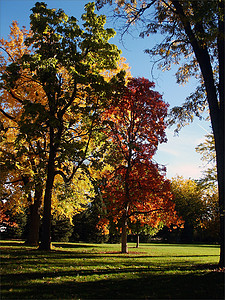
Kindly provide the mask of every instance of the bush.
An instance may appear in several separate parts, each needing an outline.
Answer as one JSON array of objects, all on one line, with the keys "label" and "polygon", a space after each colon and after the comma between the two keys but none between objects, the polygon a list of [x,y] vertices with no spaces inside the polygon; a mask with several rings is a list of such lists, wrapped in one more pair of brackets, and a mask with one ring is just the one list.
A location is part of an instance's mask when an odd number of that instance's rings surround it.
[{"label": "bush", "polygon": [[68,242],[73,232],[73,226],[68,218],[64,218],[62,217],[58,218],[54,216],[53,216],[51,229],[51,233],[52,241],[57,242]]}]

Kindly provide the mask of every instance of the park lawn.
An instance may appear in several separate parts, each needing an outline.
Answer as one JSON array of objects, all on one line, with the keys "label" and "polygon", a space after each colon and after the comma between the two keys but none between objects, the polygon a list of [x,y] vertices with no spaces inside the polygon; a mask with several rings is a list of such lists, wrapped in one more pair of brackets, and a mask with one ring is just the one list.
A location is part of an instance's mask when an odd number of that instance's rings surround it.
[{"label": "park lawn", "polygon": [[134,244],[129,244],[129,254],[120,254],[120,245],[110,244],[59,243],[53,243],[53,250],[49,252],[38,251],[34,248],[25,246],[21,241],[1,241],[1,267],[2,271],[1,280],[1,299],[8,299],[224,299],[224,273],[216,268],[219,258],[219,246],[213,245],[157,244],[156,243],[142,244],[136,249]]}]

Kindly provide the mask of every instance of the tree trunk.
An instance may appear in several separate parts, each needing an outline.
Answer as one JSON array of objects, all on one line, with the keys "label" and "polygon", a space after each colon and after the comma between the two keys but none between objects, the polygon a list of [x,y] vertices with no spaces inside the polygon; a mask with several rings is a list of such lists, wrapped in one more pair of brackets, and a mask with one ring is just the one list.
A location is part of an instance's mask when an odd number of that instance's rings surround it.
[{"label": "tree trunk", "polygon": [[130,148],[129,153],[128,164],[125,177],[125,196],[126,200],[124,208],[124,212],[122,218],[122,228],[121,247],[121,252],[124,253],[128,253],[127,240],[127,221],[128,217],[127,217],[129,205],[130,196],[129,193],[129,177],[131,161],[131,150]]},{"label": "tree trunk", "polygon": [[[219,69],[219,102],[218,99],[216,85],[214,78],[211,62],[207,47],[201,45],[196,38],[191,26],[186,17],[179,1],[171,0],[182,22],[186,33],[192,46],[203,76],[205,88],[206,88],[207,98],[209,106],[211,122],[215,141],[216,154],[219,197],[220,223],[220,259],[219,266],[224,268],[224,225],[225,204],[224,177],[224,136],[224,87],[225,83],[224,76],[224,6],[224,1],[219,1],[218,3],[221,15],[218,16],[218,20],[219,28],[217,45],[218,47]],[[199,20],[195,27],[199,34],[204,32],[203,27]]]},{"label": "tree trunk", "polygon": [[44,206],[43,221],[42,225],[41,244],[40,242],[39,250],[44,250],[48,251],[51,250],[51,207],[52,191],[54,182],[55,172],[55,165],[56,149],[53,143],[54,133],[52,127],[50,130],[50,150],[48,164],[47,173],[47,177],[45,190],[44,201]]},{"label": "tree trunk", "polygon": [[27,245],[32,246],[38,246],[39,242],[39,237],[40,217],[40,211],[42,199],[43,188],[39,186],[38,188],[38,185],[35,189],[34,203],[30,205],[30,220],[28,236],[26,243]]},{"label": "tree trunk", "polygon": [[[218,17],[218,27],[219,31],[217,43],[218,45],[219,71],[219,89],[220,111],[220,124],[219,124],[221,132],[221,137],[220,135],[221,140],[218,140],[217,149],[217,169],[218,179],[219,197],[220,219],[220,246],[221,244],[220,253],[220,258],[219,267],[225,267],[224,256],[225,258],[224,245],[224,231],[225,225],[224,221],[225,207],[225,194],[224,187],[225,183],[224,172],[225,168],[224,161],[225,150],[224,149],[224,142],[225,136],[224,131],[225,127],[224,118],[224,107],[225,97],[224,93],[225,79],[224,68],[225,70],[225,58],[224,60],[225,52],[225,5],[224,1],[218,1],[219,11],[221,12],[221,16]],[[220,17],[223,16],[223,18]]]},{"label": "tree trunk", "polygon": [[[224,258],[225,254],[224,249],[224,226],[225,228],[224,220],[225,206],[224,201],[225,203],[225,197],[224,192],[225,194],[224,187],[225,182],[224,173],[224,145],[218,142],[218,148],[216,152],[217,156],[217,173],[218,181],[219,197],[219,201],[220,221],[220,257],[219,266],[223,268],[225,265]],[[224,139],[223,137],[223,141],[224,143]]]},{"label": "tree trunk", "polygon": [[140,237],[138,232],[136,236],[137,237],[136,244],[136,248],[139,248],[139,241]]},{"label": "tree trunk", "polygon": [[121,252],[124,253],[128,253],[127,240],[127,219],[125,213],[124,216],[122,218],[122,229],[121,244]]}]

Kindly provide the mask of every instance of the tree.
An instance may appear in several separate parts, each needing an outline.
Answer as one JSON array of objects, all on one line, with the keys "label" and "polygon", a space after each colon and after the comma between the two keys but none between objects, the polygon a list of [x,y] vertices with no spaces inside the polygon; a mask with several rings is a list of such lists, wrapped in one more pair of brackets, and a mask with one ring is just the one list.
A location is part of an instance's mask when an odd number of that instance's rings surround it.
[{"label": "tree", "polygon": [[203,178],[201,178],[200,182],[204,187],[213,189],[217,188],[217,180],[216,163],[216,159],[215,144],[213,134],[211,133],[212,134],[208,134],[205,136],[205,140],[204,142],[199,144],[196,148],[196,152],[197,152],[202,155],[202,161],[206,162],[209,167],[208,168],[208,169],[203,172]]},{"label": "tree", "polygon": [[152,226],[147,224],[143,224],[139,221],[134,222],[136,223],[129,223],[129,228],[131,231],[131,233],[136,235],[136,248],[139,248],[140,238],[140,237],[144,237],[150,239],[154,236],[164,227],[163,222],[159,223],[158,226],[152,227]]},{"label": "tree", "polygon": [[[177,235],[175,239],[180,239],[184,242],[192,242],[195,240],[207,242],[212,242],[210,241],[218,242],[218,207],[216,207],[216,200],[218,200],[216,196],[216,192],[210,187],[210,189],[202,185],[201,182],[190,179],[185,179],[181,176],[177,176],[176,178],[172,178],[171,183],[171,189],[174,196],[175,209],[180,217],[185,221],[184,228],[180,229],[174,233]],[[212,235],[212,230],[214,230],[214,238]]]},{"label": "tree", "polygon": [[185,179],[181,176],[174,178],[172,178],[171,183],[171,189],[174,196],[175,209],[180,217],[185,221],[184,226],[182,230],[182,234],[181,238],[183,242],[193,242],[193,238],[194,230],[202,226],[203,222],[206,218],[207,211],[206,204],[204,200],[204,195],[203,191],[197,183],[193,180],[189,179]]},{"label": "tree", "polygon": [[4,236],[3,232],[7,232],[8,230],[8,228],[18,227],[18,224],[14,221],[10,220],[10,218],[7,214],[7,210],[4,206],[4,202],[1,201],[0,204],[0,228],[1,236]]},{"label": "tree", "polygon": [[70,220],[71,224],[75,215],[80,213],[86,209],[87,205],[91,203],[94,196],[94,190],[92,185],[90,181],[86,175],[85,172],[79,169],[74,176],[70,184],[65,183],[62,178],[58,174],[56,176],[53,188],[52,201],[52,212],[56,218],[65,218]]},{"label": "tree", "polygon": [[[1,124],[0,158],[1,162],[0,166],[1,170],[1,179],[0,181],[2,193],[2,201],[5,201],[5,207],[16,215],[24,207],[23,214],[26,207],[29,206],[29,230],[27,243],[31,245],[38,245],[39,235],[40,209],[42,201],[43,185],[44,177],[42,163],[44,164],[44,159],[43,154],[39,153],[40,160],[37,159],[37,154],[32,150],[40,148],[40,139],[35,143],[38,145],[31,145],[21,137],[19,129],[23,107],[19,101],[12,96],[10,92],[4,88],[4,84],[2,80],[1,85],[0,106]],[[0,47],[3,51],[0,56],[1,64],[1,73],[4,77],[8,64],[14,63],[24,55],[30,53],[31,49],[25,45],[25,39],[32,36],[32,33],[24,28],[21,30],[18,26],[17,21],[12,23],[9,39],[8,41],[3,39],[0,40]],[[39,92],[39,97],[43,96],[43,91],[39,88],[35,82],[27,84],[23,79],[17,81],[18,87],[18,94],[24,94],[23,88],[26,86],[26,93],[32,98],[36,97],[35,93]],[[26,77],[26,72],[23,77]]]},{"label": "tree", "polygon": [[205,242],[209,242],[218,243],[220,239],[220,222],[219,217],[218,198],[218,194],[216,190],[213,194],[211,188],[210,191],[206,189],[204,194],[204,198],[207,211],[206,216],[206,217],[203,221],[201,228],[201,230],[198,230],[201,240]]},{"label": "tree", "polygon": [[127,253],[127,223],[130,219],[133,223],[138,221],[144,224],[149,224],[156,227],[162,221],[167,225],[179,223],[175,213],[170,190],[169,183],[160,172],[160,168],[152,159],[157,149],[158,144],[166,141],[165,132],[166,125],[164,121],[167,111],[167,105],[163,102],[160,94],[152,90],[153,83],[144,78],[133,78],[128,81],[126,89],[124,90],[123,97],[110,106],[102,117],[108,122],[109,126],[108,136],[114,145],[112,150],[111,163],[115,165],[115,170],[106,173],[106,181],[102,188],[102,194],[107,213],[105,217],[102,221],[107,223],[110,216],[115,220],[122,229],[122,253]]},{"label": "tree", "polygon": [[[2,134],[0,144],[1,162],[0,166],[1,170],[1,192],[2,200],[7,201],[4,207],[16,213],[18,208],[27,207],[30,209],[24,209],[28,214],[28,234],[26,244],[33,245],[38,245],[39,241],[39,236],[40,218],[45,177],[45,170],[44,166],[47,164],[46,149],[47,141],[46,136],[38,137],[38,139],[33,139],[32,144],[27,141],[18,129],[20,126],[20,118],[22,114],[23,107],[19,101],[9,93],[7,89],[2,89],[0,106],[1,106],[2,122],[1,132]],[[90,200],[91,194],[90,190],[91,186],[90,182],[84,174],[78,170],[77,174],[70,184],[63,182],[59,175],[56,176],[53,195],[52,212],[58,215],[62,214],[66,217],[72,220],[73,215],[81,211],[81,205]],[[0,39],[1,48],[4,52],[1,58],[1,73],[4,74],[7,66],[7,61],[14,62],[22,57],[25,53],[30,53],[30,49],[24,43],[25,39],[32,36],[31,32],[27,32],[24,27],[21,31],[17,23],[13,22],[11,27],[11,31],[9,40]],[[26,101],[30,97],[41,103],[45,95],[43,89],[35,82],[30,81],[27,83],[26,73],[23,78],[21,78],[17,88],[18,89],[22,86],[26,91],[27,96]],[[126,78],[129,73],[129,67],[124,58],[119,59],[116,70],[105,70],[101,72],[107,82],[122,70],[127,70]],[[90,143],[91,152],[95,151],[97,153],[94,158],[95,162],[100,155],[98,145],[94,142]],[[99,135],[98,139],[100,143],[104,143]],[[68,169],[68,163],[63,166]],[[19,89],[18,93],[24,92]],[[93,150],[98,147],[98,151]],[[84,194],[89,195],[87,198]],[[13,193],[11,192],[13,185]]]},{"label": "tree", "polygon": [[219,208],[217,204],[218,202],[218,187],[217,180],[216,159],[215,144],[214,137],[212,133],[205,135],[205,142],[201,143],[196,147],[196,151],[202,155],[202,161],[206,162],[208,167],[203,173],[203,175],[198,182],[198,183],[203,190],[206,196],[206,203],[208,214],[208,218],[204,221],[203,234],[204,238],[210,241],[218,241],[219,231]]},{"label": "tree", "polygon": [[[178,121],[179,128],[192,120],[194,115],[201,116],[203,110],[208,106],[215,142],[219,198],[220,220],[220,241],[221,249],[219,266],[224,267],[224,212],[225,208],[224,201],[224,137],[224,55],[225,51],[224,34],[224,10],[225,4],[223,0],[210,1],[194,0],[173,0],[169,1],[165,0],[153,0],[148,2],[141,0],[121,0],[116,2],[118,6],[117,9],[122,13],[121,7],[124,7],[125,16],[128,20],[128,27],[136,22],[140,20],[146,25],[144,30],[140,33],[142,38],[158,32],[162,34],[165,38],[152,49],[145,51],[160,61],[159,66],[164,70],[169,70],[172,64],[177,64],[182,62],[176,74],[178,83],[186,83],[189,78],[193,76],[199,80],[199,85],[195,93],[193,93],[181,107],[175,107],[172,111],[173,122]],[[97,2],[100,8],[104,3],[112,3],[112,0],[98,0]]]},{"label": "tree", "polygon": [[67,218],[63,216],[55,216],[53,213],[52,218],[52,240],[56,242],[68,242],[73,232],[73,226],[68,218]]},{"label": "tree", "polygon": [[[1,95],[2,130],[1,149],[1,192],[2,200],[7,201],[4,207],[16,214],[18,209],[24,207],[29,207],[28,215],[28,234],[26,243],[30,245],[38,245],[39,241],[39,235],[40,217],[43,189],[43,182],[40,186],[40,180],[44,181],[43,165],[45,164],[46,159],[40,151],[40,140],[34,141],[32,147],[19,135],[18,130],[22,107],[19,104],[4,88]],[[71,220],[74,214],[81,211],[81,204],[86,201],[84,194],[89,194],[89,199],[91,195],[90,188],[90,182],[86,179],[84,184],[84,176],[79,173],[73,181],[70,186],[62,182],[62,178],[56,177],[56,182],[54,186],[53,213],[62,214]],[[2,63],[1,68],[3,75],[7,64],[6,59],[15,61],[16,59],[21,58],[24,53],[29,52],[28,47],[23,43],[28,34],[25,29],[20,30],[17,23],[13,21],[9,41],[1,40],[2,49],[7,53],[7,57],[2,56]],[[119,72],[123,68],[128,69],[128,65],[125,63],[125,59],[121,58],[118,64],[118,68],[114,71],[114,75]],[[29,83],[29,95],[36,95],[37,85]],[[109,71],[104,76],[108,80],[114,76]],[[40,100],[43,92],[39,88],[38,92]],[[37,159],[37,153],[41,158],[41,165]],[[22,82],[23,87],[27,82]],[[39,147],[33,145],[36,143]],[[7,108],[7,113],[4,112]],[[13,194],[12,191],[12,184],[13,186]],[[14,50],[16,44],[16,51]]]},{"label": "tree", "polygon": [[[104,29],[105,16],[97,16],[94,12],[94,3],[85,6],[86,13],[81,17],[84,22],[82,30],[77,24],[77,20],[73,17],[69,17],[61,10],[48,9],[46,4],[37,2],[31,13],[31,29],[34,35],[26,40],[27,46],[32,46],[33,50],[31,54],[23,55],[21,59],[7,66],[6,71],[2,77],[4,87],[12,97],[18,101],[23,108],[23,112],[20,121],[20,132],[24,139],[32,145],[37,141],[41,140],[41,152],[45,153],[46,157],[43,225],[43,234],[39,249],[50,250],[51,211],[52,203],[52,192],[56,174],[60,175],[66,183],[70,182],[78,169],[83,165],[88,154],[90,142],[94,134],[94,130],[98,124],[99,112],[107,103],[108,95],[118,81],[123,79],[121,75],[114,77],[113,82],[106,82],[100,74],[103,70],[116,68],[116,63],[120,52],[117,47],[107,42],[115,33],[112,29]],[[41,101],[37,101],[38,91],[35,92],[34,98],[30,97],[25,87],[34,82],[43,90]],[[22,78],[27,82],[23,86],[22,94],[18,92],[18,81]],[[24,72],[28,73],[25,77]]]}]

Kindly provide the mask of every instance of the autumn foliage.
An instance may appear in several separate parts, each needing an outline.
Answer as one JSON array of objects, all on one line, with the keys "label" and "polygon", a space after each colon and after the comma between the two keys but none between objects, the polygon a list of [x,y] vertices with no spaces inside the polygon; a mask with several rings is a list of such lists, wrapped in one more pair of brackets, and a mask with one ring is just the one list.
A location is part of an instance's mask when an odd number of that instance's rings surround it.
[{"label": "autumn foliage", "polygon": [[159,143],[166,142],[165,130],[166,126],[164,119],[167,113],[167,104],[164,103],[160,94],[152,90],[155,84],[144,78],[131,78],[124,90],[122,99],[117,101],[106,110],[104,116],[108,123],[107,133],[112,144],[111,162],[114,166],[114,170],[107,173],[105,182],[102,187],[102,192],[106,213],[100,224],[105,228],[109,218],[113,219],[122,229],[122,252],[127,252],[126,240],[127,224],[128,220],[134,223],[138,221],[142,224],[147,224],[153,227],[157,227],[161,221],[166,226],[173,224],[179,225],[181,221],[176,214],[169,183],[164,177],[165,169],[153,161],[153,157],[156,152]]},{"label": "autumn foliage", "polygon": [[[10,41],[1,40],[1,49],[5,52],[0,54],[1,70],[1,96],[0,111],[3,118],[1,125],[3,136],[0,147],[1,153],[0,157],[2,162],[1,166],[4,172],[1,183],[5,190],[18,199],[17,203],[8,199],[7,204],[12,203],[19,208],[22,196],[29,207],[35,204],[36,218],[36,229],[39,225],[41,205],[44,204],[43,214],[41,248],[45,250],[50,250],[51,214],[53,208],[70,216],[80,211],[91,195],[91,185],[87,177],[81,169],[85,169],[85,162],[92,153],[96,130],[98,130],[100,114],[117,82],[123,82],[123,74],[112,76],[113,80],[104,77],[104,73],[111,70],[116,70],[120,55],[119,49],[107,41],[116,34],[113,29],[104,29],[105,16],[99,16],[94,13],[94,3],[86,4],[85,12],[81,18],[83,22],[82,30],[74,17],[69,17],[61,10],[48,9],[46,4],[37,2],[32,9],[31,20],[31,32],[19,29],[15,21],[12,27]],[[70,208],[66,210],[68,199],[71,199]],[[19,198],[14,186],[21,190]],[[79,179],[79,186],[76,193],[77,179]],[[6,189],[6,181],[11,185]]]},{"label": "autumn foliage", "polygon": [[163,101],[161,95],[153,89],[155,84],[144,78],[127,78],[130,74],[128,66],[116,46],[107,42],[115,33],[112,29],[104,29],[105,17],[94,14],[94,4],[88,4],[85,8],[87,13],[82,16],[85,31],[81,30],[73,17],[69,18],[61,10],[57,13],[42,3],[37,3],[31,15],[31,32],[19,29],[16,22],[12,24],[10,41],[1,40],[1,47],[4,52],[1,56],[1,81],[2,93],[0,97],[1,126],[2,136],[0,143],[2,172],[1,177],[2,194],[7,206],[17,211],[23,207],[29,207],[32,212],[31,217],[35,224],[30,227],[33,238],[32,244],[38,244],[40,214],[43,207],[43,233],[40,248],[44,250],[50,250],[51,213],[65,215],[71,219],[73,215],[83,210],[84,205],[93,197],[93,186],[101,181],[101,189],[103,209],[99,224],[107,231],[108,219],[112,220],[122,228],[122,252],[126,252],[127,221],[157,227],[159,223],[169,226],[180,222],[176,215],[168,181],[164,179],[165,169],[154,162],[153,157],[160,143],[166,142],[165,127],[165,119],[168,105]]},{"label": "autumn foliage", "polygon": [[[116,170],[111,176],[107,177],[107,184],[103,189],[103,195],[109,214],[113,216],[114,221],[117,222],[123,217],[124,207],[127,207],[127,217],[133,222],[140,221],[142,225],[147,224],[153,227],[157,227],[160,221],[163,221],[165,225],[176,224],[177,222],[177,217],[175,211],[174,212],[175,204],[172,202],[173,196],[171,192],[169,181],[164,179],[164,176],[160,174],[157,164],[150,162],[134,164],[130,170],[128,178],[127,173],[127,167],[122,167]],[[126,189],[128,187],[128,193],[126,193]]]}]

